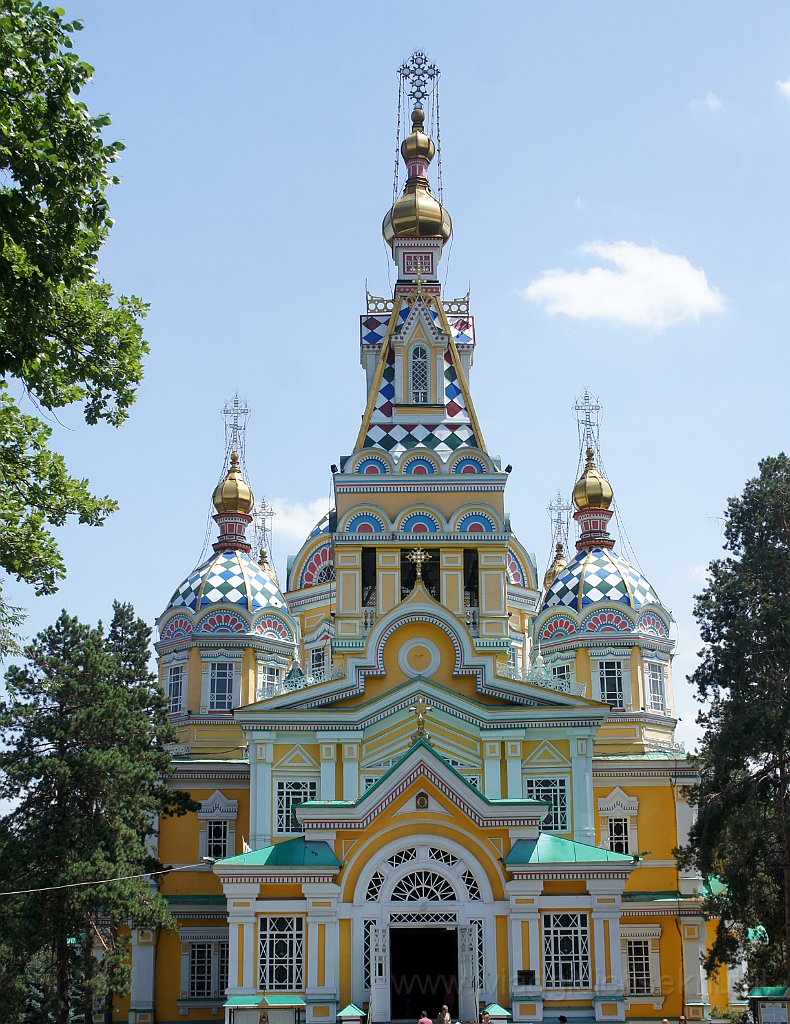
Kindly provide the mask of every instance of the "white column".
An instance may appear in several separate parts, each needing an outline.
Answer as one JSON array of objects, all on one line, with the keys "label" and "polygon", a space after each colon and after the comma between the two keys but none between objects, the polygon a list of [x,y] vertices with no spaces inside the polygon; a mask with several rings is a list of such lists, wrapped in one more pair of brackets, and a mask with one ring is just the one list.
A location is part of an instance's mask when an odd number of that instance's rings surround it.
[{"label": "white column", "polygon": [[357,800],[359,796],[359,744],[355,742],[343,742],[343,800]]},{"label": "white column", "polygon": [[[316,1004],[329,1008],[329,1019],[334,1020],[338,1009],[339,991],[339,934],[338,903],[340,887],[332,883],[303,883],[302,890],[307,902],[307,943],[305,954],[307,970],[306,996],[308,1005],[307,1024],[312,1022],[312,1007]],[[319,933],[322,927],[324,931],[323,952],[323,962],[319,957],[320,950]]]},{"label": "white column", "polygon": [[156,936],[155,930],[138,928],[132,930],[132,968],[129,1017],[130,1024],[148,1024],[153,1021],[155,970]]},{"label": "white column", "polygon": [[574,826],[573,831],[575,841],[594,845],[595,839],[593,805],[592,756],[592,740],[586,736],[572,738],[571,743],[573,819]]},{"label": "white column", "polygon": [[508,798],[517,799],[523,796],[521,757],[521,742],[517,740],[507,740],[506,745],[507,794]]},{"label": "white column", "polygon": [[223,886],[227,901],[229,952],[228,995],[254,995],[257,988],[257,963],[255,902],[261,889],[258,883],[242,882],[232,883],[226,882]]},{"label": "white column", "polygon": [[[625,1020],[625,1002],[623,982],[620,934],[621,899],[626,879],[611,878],[607,879],[587,879],[587,887],[592,903],[593,937],[593,948],[595,967],[594,989],[595,995],[618,1004],[617,1016],[606,1015],[607,1020],[615,1019]],[[601,1018],[601,1001],[595,1001],[596,1020]],[[608,976],[606,967],[607,957],[609,962]]]},{"label": "white column", "polygon": [[485,739],[483,743],[484,751],[484,795],[490,799],[497,799],[501,797],[500,754],[501,750],[501,741]]},{"label": "white column", "polygon": [[259,733],[249,741],[250,755],[250,844],[253,850],[265,847],[271,842],[272,826],[272,767],[275,733]]},{"label": "white column", "polygon": [[[681,921],[684,982],[687,1015],[696,1019],[707,1019],[709,1015],[709,1001],[706,975],[701,960],[706,950],[706,923],[703,917],[688,917]],[[696,1004],[696,1012],[691,1012],[691,1007]]]},{"label": "white column", "polygon": [[[540,966],[541,960],[540,935],[540,903],[544,879],[521,879],[507,883],[506,892],[509,899],[509,953],[510,995],[513,1006],[514,1020],[542,1021],[543,1009]],[[532,970],[534,974],[534,984],[528,985],[519,984],[518,975],[519,970]],[[528,1018],[522,1017],[519,1008],[522,1001],[534,1005],[535,1009],[529,1013]],[[529,949],[524,949],[523,926],[527,924]]]},{"label": "white column", "polygon": [[318,738],[320,746],[320,800],[336,800],[336,789],[335,780],[336,776],[337,746],[335,742],[324,742],[319,734]]}]

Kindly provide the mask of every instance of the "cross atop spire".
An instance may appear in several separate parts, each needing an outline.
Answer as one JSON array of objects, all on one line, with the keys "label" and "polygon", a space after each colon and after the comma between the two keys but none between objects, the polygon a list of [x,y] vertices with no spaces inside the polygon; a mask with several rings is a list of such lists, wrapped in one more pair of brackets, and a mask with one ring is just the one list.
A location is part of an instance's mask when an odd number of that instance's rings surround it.
[{"label": "cross atop spire", "polygon": [[590,446],[598,454],[599,446],[600,414],[603,408],[597,396],[592,396],[586,387],[584,392],[575,402],[573,408],[578,425],[580,448],[582,452]]},{"label": "cross atop spire", "polygon": [[431,62],[425,53],[417,49],[400,67],[398,73],[402,81],[407,87],[407,94],[415,106],[421,106],[424,100],[430,93],[432,84],[438,79],[440,72],[437,66]]},{"label": "cross atop spire", "polygon": [[415,585],[422,582],[422,566],[431,559],[431,555],[422,548],[418,547],[409,552],[405,557],[415,565],[416,574]]}]

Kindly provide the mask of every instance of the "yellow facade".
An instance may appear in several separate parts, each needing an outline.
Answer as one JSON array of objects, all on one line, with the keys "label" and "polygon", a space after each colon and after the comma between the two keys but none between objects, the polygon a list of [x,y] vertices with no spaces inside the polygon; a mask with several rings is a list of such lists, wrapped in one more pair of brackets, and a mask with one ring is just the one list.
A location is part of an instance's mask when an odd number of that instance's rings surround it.
[{"label": "yellow facade", "polygon": [[[360,352],[369,390],[355,449],[333,467],[334,507],[290,561],[284,589],[263,555],[256,560],[245,537],[253,498],[235,463],[215,496],[219,537],[212,556],[183,583],[159,621],[160,676],[178,734],[171,782],[199,801],[198,813],[159,822],[159,857],[177,868],[160,882],[178,927],[156,936],[133,932],[133,988],[118,1020],[282,1022],[297,1009],[307,1023],[332,1021],[351,1002],[375,1021],[412,1020],[447,1003],[454,1018],[475,1021],[484,1005],[506,1006],[514,1021],[652,1021],[681,1014],[701,1020],[728,1003],[727,977],[709,983],[699,961],[711,936],[700,909],[701,879],[680,872],[671,851],[684,841],[691,818],[682,793],[693,777],[674,739],[671,619],[649,582],[620,556],[608,532],[612,488],[596,467],[592,449],[574,495],[580,541],[573,556],[560,548],[541,591],[535,562],[510,530],[504,495],[509,473],[487,450],[468,386],[476,335],[468,300],[443,297],[436,269],[451,225],[439,203],[441,233],[425,236],[420,216],[400,235],[388,235],[399,276],[391,299],[370,296],[362,320]],[[425,200],[431,148],[413,139],[405,148],[411,193]]]}]

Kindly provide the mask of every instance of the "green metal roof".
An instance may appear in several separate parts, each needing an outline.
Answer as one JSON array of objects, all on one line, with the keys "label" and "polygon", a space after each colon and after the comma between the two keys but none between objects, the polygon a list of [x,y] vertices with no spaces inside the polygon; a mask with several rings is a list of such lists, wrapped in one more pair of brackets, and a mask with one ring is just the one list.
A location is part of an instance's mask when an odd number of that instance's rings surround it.
[{"label": "green metal roof", "polygon": [[218,861],[218,865],[225,866],[230,865],[268,867],[327,867],[340,868],[340,863],[329,845],[324,841],[309,841],[302,837],[296,837],[264,848]]},{"label": "green metal roof", "polygon": [[259,995],[237,995],[228,998],[224,1005],[225,1007],[234,1006],[259,1006],[263,997]]},{"label": "green metal roof", "polygon": [[272,1007],[302,1007],[306,1006],[305,1001],[300,997],[296,995],[288,995],[266,994],[263,998],[267,1006]]},{"label": "green metal roof", "polygon": [[642,891],[633,890],[624,892],[622,897],[623,901],[630,902],[635,902],[639,901],[652,902],[685,899],[693,898],[688,894],[683,894],[676,890],[664,890]]},{"label": "green metal roof", "polygon": [[168,903],[174,905],[193,905],[197,906],[210,905],[216,905],[227,906],[227,900],[224,894],[165,894],[164,895]]},{"label": "green metal roof", "polygon": [[349,1004],[337,1014],[337,1017],[341,1019],[348,1018],[360,1018],[366,1016],[366,1012],[357,1007],[354,1003]]},{"label": "green metal roof", "polygon": [[617,853],[594,846],[573,841],[541,832],[537,839],[521,839],[516,841],[504,860],[506,866],[530,864],[610,862],[624,864],[634,862],[630,855]]},{"label": "green metal roof", "polygon": [[485,1012],[488,1012],[491,1017],[511,1017],[512,1015],[508,1010],[495,1003],[490,1003],[485,1008]]},{"label": "green metal roof", "polygon": [[762,986],[749,989],[748,998],[762,998],[785,999],[790,995],[790,987],[778,986]]}]

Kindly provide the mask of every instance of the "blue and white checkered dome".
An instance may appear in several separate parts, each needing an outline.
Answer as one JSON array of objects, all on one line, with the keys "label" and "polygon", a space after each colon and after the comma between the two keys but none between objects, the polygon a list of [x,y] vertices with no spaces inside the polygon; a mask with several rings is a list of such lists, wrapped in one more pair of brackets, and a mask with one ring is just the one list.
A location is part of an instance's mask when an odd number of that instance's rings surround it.
[{"label": "blue and white checkered dome", "polygon": [[286,609],[286,605],[274,572],[268,565],[262,566],[243,550],[228,549],[215,552],[191,573],[177,589],[170,600],[166,610],[184,608],[195,611],[211,605],[225,604],[255,612],[267,609]]},{"label": "blue and white checkered dome", "polygon": [[639,608],[645,605],[661,603],[652,586],[641,573],[626,560],[611,549],[594,547],[580,550],[549,586],[541,605],[541,610],[552,607],[567,607],[579,611],[598,602],[619,603],[632,608]]}]

